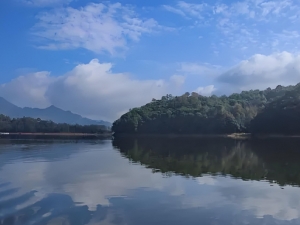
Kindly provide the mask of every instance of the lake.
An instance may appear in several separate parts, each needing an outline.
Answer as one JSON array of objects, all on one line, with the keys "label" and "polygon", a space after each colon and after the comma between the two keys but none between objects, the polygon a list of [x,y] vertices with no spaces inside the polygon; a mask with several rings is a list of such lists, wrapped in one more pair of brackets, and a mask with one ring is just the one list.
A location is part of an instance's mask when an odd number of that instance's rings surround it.
[{"label": "lake", "polygon": [[209,224],[213,225],[246,224],[300,224],[300,139],[283,139],[237,140],[221,138],[132,138],[109,140],[60,141],[42,140],[0,140],[0,225],[46,224],[51,225],[99,225],[124,225]]}]

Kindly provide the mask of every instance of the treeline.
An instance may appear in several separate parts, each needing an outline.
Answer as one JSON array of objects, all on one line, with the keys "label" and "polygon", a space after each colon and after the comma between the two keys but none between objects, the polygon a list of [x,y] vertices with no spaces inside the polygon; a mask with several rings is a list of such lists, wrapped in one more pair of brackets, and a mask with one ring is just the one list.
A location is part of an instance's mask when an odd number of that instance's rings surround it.
[{"label": "treeline", "polygon": [[294,89],[285,93],[285,95],[280,97],[266,105],[265,109],[255,117],[251,123],[251,133],[274,134],[300,134],[300,86],[297,85]]},{"label": "treeline", "polygon": [[11,119],[10,117],[0,114],[0,132],[19,133],[84,133],[101,134],[110,132],[105,125],[84,125],[86,126],[78,125],[72,125],[64,123],[62,124],[55,123],[51,121],[46,121],[39,119],[35,119],[27,117],[19,118],[15,118]]},{"label": "treeline", "polygon": [[[154,99],[149,103],[139,108],[132,109],[118,120],[114,122],[112,129],[116,134],[164,134],[168,133],[179,134],[222,134],[248,132],[284,133],[288,132],[295,133],[300,133],[300,120],[294,125],[295,129],[288,129],[287,124],[292,123],[299,111],[296,106],[300,102],[299,98],[300,92],[300,83],[299,85],[284,87],[279,85],[274,89],[269,88],[263,91],[258,90],[244,91],[239,94],[233,94],[229,96],[222,96],[218,97],[214,95],[210,97],[202,96],[196,93],[185,93],[184,95],[174,97],[171,95],[164,96],[159,100]],[[260,121],[265,121],[263,126]],[[280,125],[278,120],[282,120]],[[275,130],[276,123],[278,125]]]}]

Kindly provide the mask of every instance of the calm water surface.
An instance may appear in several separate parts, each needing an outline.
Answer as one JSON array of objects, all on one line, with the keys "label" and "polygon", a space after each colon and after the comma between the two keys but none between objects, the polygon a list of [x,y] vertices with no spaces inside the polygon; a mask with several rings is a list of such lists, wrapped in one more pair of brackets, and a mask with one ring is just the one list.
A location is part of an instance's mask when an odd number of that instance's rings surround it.
[{"label": "calm water surface", "polygon": [[209,224],[215,225],[240,224],[300,224],[300,140],[294,139],[238,141],[226,139],[168,138],[145,138],[143,139],[122,139],[102,141],[44,141],[0,140],[0,225],[11,225],[15,224],[88,225],[123,225]]}]

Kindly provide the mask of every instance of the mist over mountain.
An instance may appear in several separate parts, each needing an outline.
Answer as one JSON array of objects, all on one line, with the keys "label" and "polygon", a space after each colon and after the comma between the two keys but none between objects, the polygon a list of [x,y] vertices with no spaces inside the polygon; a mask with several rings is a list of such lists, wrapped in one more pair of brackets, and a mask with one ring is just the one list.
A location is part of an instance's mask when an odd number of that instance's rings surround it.
[{"label": "mist over mountain", "polygon": [[70,111],[65,111],[57,107],[53,106],[53,105],[44,109],[35,108],[31,108],[27,107],[23,108],[17,106],[11,103],[5,99],[1,97],[0,98],[0,114],[3,114],[12,118],[19,118],[24,117],[39,118],[43,120],[50,120],[56,123],[66,123],[70,124],[89,125],[95,124],[96,125],[100,125],[111,126],[111,123],[106,121],[98,120],[94,120],[83,117],[77,114],[75,114]]}]

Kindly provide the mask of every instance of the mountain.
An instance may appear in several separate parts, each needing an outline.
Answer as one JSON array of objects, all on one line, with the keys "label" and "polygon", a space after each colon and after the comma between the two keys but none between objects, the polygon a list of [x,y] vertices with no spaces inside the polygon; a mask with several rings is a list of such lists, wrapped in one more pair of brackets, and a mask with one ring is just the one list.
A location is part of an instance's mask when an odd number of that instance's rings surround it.
[{"label": "mountain", "polygon": [[43,109],[35,108],[31,108],[27,107],[23,108],[17,106],[11,103],[5,99],[1,97],[0,98],[0,114],[3,114],[12,118],[19,118],[24,117],[39,118],[43,120],[50,120],[56,123],[66,123],[70,124],[89,125],[100,125],[111,126],[111,123],[110,123],[106,121],[98,120],[94,120],[83,117],[77,114],[75,114],[70,111],[65,111],[57,107],[53,106],[53,105],[47,108]]}]

